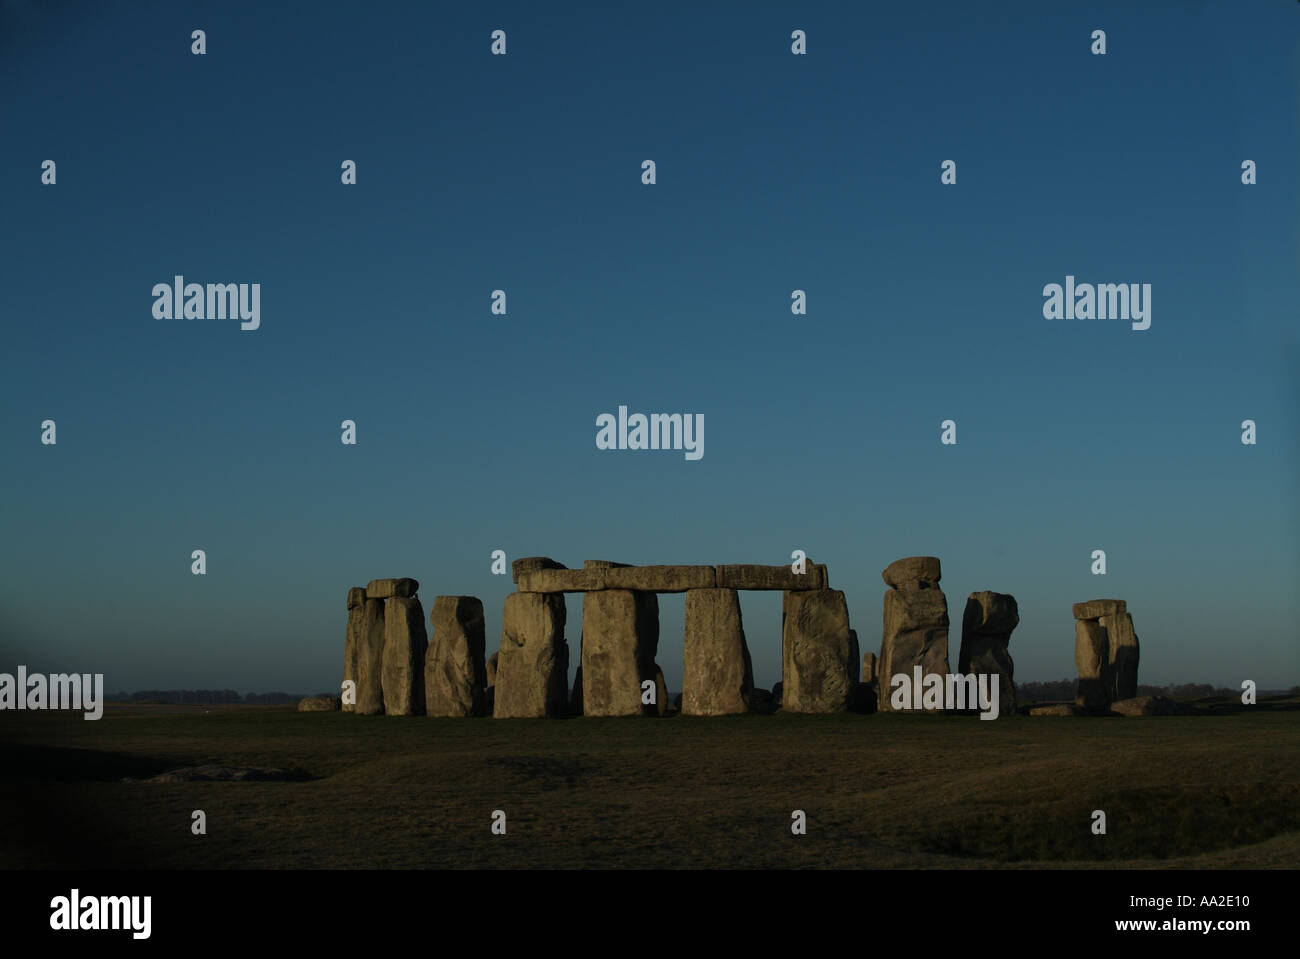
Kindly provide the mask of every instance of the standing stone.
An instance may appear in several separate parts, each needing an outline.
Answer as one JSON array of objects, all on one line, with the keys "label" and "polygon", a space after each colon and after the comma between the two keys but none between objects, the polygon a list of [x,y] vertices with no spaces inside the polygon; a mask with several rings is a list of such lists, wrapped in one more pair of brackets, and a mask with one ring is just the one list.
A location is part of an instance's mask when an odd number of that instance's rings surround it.
[{"label": "standing stone", "polygon": [[568,647],[564,637],[566,610],[563,593],[518,592],[507,595],[504,606],[502,633],[495,687],[493,715],[497,718],[537,718],[563,716],[567,708]]},{"label": "standing stone", "polygon": [[1106,630],[1108,637],[1108,661],[1112,683],[1111,694],[1113,701],[1137,698],[1139,645],[1130,614],[1125,611],[1100,617],[1099,623]]},{"label": "standing stone", "polygon": [[692,589],[686,593],[682,711],[685,715],[710,716],[746,713],[749,708],[749,695],[753,687],[752,666],[745,636],[737,590],[728,588]]},{"label": "standing stone", "polygon": [[481,600],[470,596],[437,596],[434,600],[431,616],[433,632],[426,654],[424,669],[425,713],[437,717],[465,717],[483,715],[487,678],[484,659],[485,645],[484,615]]},{"label": "standing stone", "polygon": [[850,708],[856,684],[853,678],[857,665],[851,642],[848,616],[844,593],[839,590],[822,589],[806,591],[787,591],[783,593],[783,695],[782,708],[787,712],[821,713],[845,712]]},{"label": "standing stone", "polygon": [[382,687],[382,668],[385,639],[385,600],[367,598],[361,608],[362,612],[357,629],[356,677],[357,686],[355,712],[361,715],[379,715],[384,713],[385,709]]},{"label": "standing stone", "polygon": [[877,682],[878,659],[875,653],[869,652],[863,656],[860,682],[869,684],[873,684]]},{"label": "standing stone", "polygon": [[486,674],[487,686],[491,687],[495,685],[498,668],[499,652],[494,654],[486,660]]},{"label": "standing stone", "polygon": [[1013,678],[1014,664],[1008,650],[1010,635],[1019,622],[1018,605],[1014,596],[988,591],[970,593],[964,612],[959,657],[959,674],[995,674],[999,687],[999,716],[1010,716],[1016,714],[1016,698]]},{"label": "standing stone", "polygon": [[642,704],[642,682],[655,680],[655,659],[659,635],[658,603],[656,593],[610,589],[583,594],[581,648],[583,716],[658,715],[658,707]]},{"label": "standing stone", "polygon": [[1110,704],[1112,684],[1110,679],[1108,631],[1095,620],[1077,620],[1076,625],[1075,660],[1079,676],[1075,704],[1091,712],[1107,712]]},{"label": "standing stone", "polygon": [[[364,588],[354,587],[349,589],[347,602],[348,616],[345,643],[345,660],[343,674],[343,684],[352,681],[355,687],[357,676],[357,659],[359,640],[359,631],[362,623],[366,598]],[[354,702],[342,703],[342,712],[355,712],[355,688],[353,695]]]},{"label": "standing stone", "polygon": [[384,643],[382,667],[382,681],[384,710],[387,715],[424,715],[424,658],[428,642],[422,606],[418,598],[396,595],[386,601],[384,613]]},{"label": "standing stone", "polygon": [[896,709],[891,703],[894,676],[904,674],[913,682],[915,666],[921,667],[923,677],[934,674],[946,677],[948,670],[948,637],[949,621],[946,598],[937,585],[941,577],[940,563],[937,557],[911,557],[895,561],[883,571],[882,577],[890,587],[884,598],[882,647],[877,669],[878,705],[879,711],[924,711],[910,708]]}]

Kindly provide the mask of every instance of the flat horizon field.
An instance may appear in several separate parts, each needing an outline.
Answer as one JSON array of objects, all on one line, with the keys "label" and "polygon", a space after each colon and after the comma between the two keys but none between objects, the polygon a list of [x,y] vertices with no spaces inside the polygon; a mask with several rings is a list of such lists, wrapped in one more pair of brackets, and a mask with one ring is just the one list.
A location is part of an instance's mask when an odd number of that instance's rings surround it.
[{"label": "flat horizon field", "polygon": [[[1007,716],[991,723],[964,716],[808,715],[533,720],[442,719],[297,712],[293,706],[156,707],[110,704],[100,722],[61,712],[6,715],[0,754],[0,868],[669,868],[1294,868],[1300,861],[1300,711],[1279,709],[1179,717],[1107,718]],[[302,778],[291,781],[135,783],[173,768],[201,764],[277,767]],[[791,835],[792,811],[806,813],[807,835]],[[1107,835],[1092,835],[1092,812],[1106,812]],[[206,813],[207,835],[191,834],[191,814]],[[506,835],[491,834],[493,810],[506,813]]]}]

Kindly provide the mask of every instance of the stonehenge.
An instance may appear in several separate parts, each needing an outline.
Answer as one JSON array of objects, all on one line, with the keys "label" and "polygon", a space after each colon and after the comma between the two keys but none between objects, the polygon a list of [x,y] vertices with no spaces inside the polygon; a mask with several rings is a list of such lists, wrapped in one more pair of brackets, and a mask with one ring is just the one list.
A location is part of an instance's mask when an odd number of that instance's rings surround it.
[{"label": "stonehenge", "polygon": [[[972,712],[970,700],[915,695],[890,697],[895,678],[905,676],[915,691],[933,676],[979,681],[997,699],[978,708],[984,719],[1017,713],[1014,665],[1008,646],[1021,617],[1014,596],[987,590],[970,593],[963,613],[957,677],[947,675],[949,617],[938,557],[920,556],[899,559],[884,568],[883,628],[880,652],[861,651],[857,630],[851,629],[845,593],[830,587],[827,567],[804,560],[793,565],[641,566],[591,559],[575,570],[544,556],[515,560],[511,572],[517,589],[505,598],[499,651],[486,656],[483,602],[472,596],[435,596],[426,630],[417,579],[376,579],[348,590],[342,697],[303,700],[302,711],[341,709],[359,715],[423,715],[436,718],[521,718],[659,716],[705,717],[760,713]],[[1023,708],[1031,715],[1171,714],[1170,706],[1137,699],[1138,640],[1124,600],[1097,599],[1074,604],[1076,665],[1079,676],[1076,703]],[[782,676],[770,691],[756,688],[739,598],[741,589],[782,592]],[[685,593],[683,689],[671,702],[659,662],[659,593]],[[582,613],[574,685],[569,688],[565,593],[581,593]]]},{"label": "stonehenge", "polygon": [[434,601],[431,617],[433,634],[428,643],[423,674],[425,715],[439,717],[463,717],[484,715],[488,680],[485,658],[485,629],[482,603],[478,598],[467,596],[437,596]]},{"label": "stonehenge", "polygon": [[744,633],[738,593],[734,588],[691,589],[686,595],[682,715],[709,716],[743,713],[749,711],[754,687],[751,660]]},{"label": "stonehenge", "polygon": [[891,683],[894,676],[900,674],[910,675],[916,667],[920,667],[923,675],[948,675],[948,633],[949,621],[946,598],[938,586],[941,575],[940,560],[935,557],[909,557],[892,562],[881,574],[889,589],[884,598],[882,643],[878,666],[878,711],[913,711],[911,707],[901,710],[895,709],[891,703]]},{"label": "stonehenge", "polygon": [[568,703],[568,647],[564,636],[566,612],[563,596],[557,593],[521,592],[508,595],[505,602],[495,688],[493,717],[498,718],[545,718],[566,715]]},{"label": "stonehenge", "polygon": [[381,667],[381,681],[385,715],[422,715],[424,711],[424,657],[428,643],[422,608],[418,597],[394,595],[384,601],[384,640]]},{"label": "stonehenge", "polygon": [[1096,599],[1072,605],[1076,622],[1075,660],[1079,678],[1075,705],[1091,714],[1110,712],[1113,703],[1137,698],[1138,640],[1124,600]]},{"label": "stonehenge", "polygon": [[1016,710],[1016,697],[1013,679],[1014,665],[1008,649],[1011,633],[1019,623],[1018,605],[1013,595],[980,590],[969,595],[963,617],[958,672],[962,674],[976,673],[997,674],[999,678],[999,706],[1001,714],[1014,714]]},{"label": "stonehenge", "polygon": [[804,590],[783,593],[782,628],[783,672],[783,710],[789,712],[828,713],[847,711],[852,705],[858,669],[856,646],[850,634],[846,601],[842,591],[827,589]]},{"label": "stonehenge", "polygon": [[585,592],[582,600],[581,663],[582,672],[581,703],[584,716],[658,715],[660,699],[656,691],[656,704],[643,704],[643,682],[655,683],[658,667],[655,661],[659,637],[658,601],[655,593],[618,589]]}]

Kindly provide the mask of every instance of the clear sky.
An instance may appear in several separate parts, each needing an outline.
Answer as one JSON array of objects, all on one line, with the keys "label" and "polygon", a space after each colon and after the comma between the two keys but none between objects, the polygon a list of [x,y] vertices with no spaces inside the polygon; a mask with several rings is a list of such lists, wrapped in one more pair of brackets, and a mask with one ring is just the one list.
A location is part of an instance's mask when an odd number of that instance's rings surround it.
[{"label": "clear sky", "polygon": [[[513,4],[181,2],[0,3],[0,451],[0,670],[104,672],[107,689],[222,688],[311,692],[338,687],[349,587],[383,576],[416,576],[427,613],[436,594],[476,594],[486,605],[489,653],[497,648],[509,576],[492,576],[490,552],[640,563],[783,563],[800,547],[843,589],[864,651],[879,647],[884,566],[901,555],[941,556],[955,667],[964,599],[974,589],[1014,593],[1022,618],[1010,644],[1020,681],[1074,676],[1072,602],[1101,596],[1126,598],[1142,645],[1141,682],[1300,683],[1298,115],[1300,7],[1296,2],[1104,4]],[[704,414],[705,456],[596,449],[596,417],[618,409]],[[155,320],[151,288],[181,274],[194,283],[261,283],[260,330],[229,320]],[[1151,324],[1043,318],[1044,285],[1077,281],[1152,284]],[[758,685],[780,679],[780,595],[742,595]],[[660,660],[671,688],[680,687],[684,598],[663,596]],[[569,639],[576,667],[581,599],[570,597]],[[492,30],[507,31],[507,55],[490,55]],[[940,445],[942,420],[957,421],[957,445]],[[207,575],[191,575],[191,550],[207,551]],[[507,315],[491,315],[492,290],[507,291]],[[42,420],[56,420],[57,445],[41,445]],[[791,54],[792,30],[807,31],[807,55]],[[191,30],[206,30],[207,54],[191,54]],[[340,443],[342,420],[357,422],[357,445]],[[1258,444],[1242,445],[1242,420],[1256,420]],[[1107,54],[1091,55],[1092,30],[1106,30]],[[794,289],[807,291],[807,316],[791,314]],[[357,162],[357,185],[340,183],[343,160]],[[1089,572],[1096,548],[1106,550],[1107,575]],[[40,183],[44,160],[57,162],[55,186]],[[656,161],[657,184],[640,182],[645,159]],[[957,162],[956,185],[939,182],[947,159]],[[1257,185],[1241,184],[1246,159],[1257,163]]]}]

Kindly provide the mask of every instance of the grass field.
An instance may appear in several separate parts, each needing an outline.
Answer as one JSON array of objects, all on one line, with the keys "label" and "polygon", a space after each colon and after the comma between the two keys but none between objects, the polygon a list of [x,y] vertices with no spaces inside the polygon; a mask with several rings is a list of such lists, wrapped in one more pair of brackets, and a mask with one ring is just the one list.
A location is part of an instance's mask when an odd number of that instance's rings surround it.
[{"label": "grass field", "polygon": [[[0,728],[0,867],[266,868],[748,868],[1107,867],[1293,868],[1300,864],[1300,712],[1247,712],[1214,716],[1118,718],[1007,717],[994,722],[955,716],[748,716],[708,719],[451,720],[298,712],[292,707],[110,707],[98,723],[67,713],[7,713]],[[121,781],[200,763],[284,767],[307,777],[303,781],[154,783]],[[207,835],[191,835],[191,812],[206,812]],[[806,812],[807,835],[791,835],[791,812]],[[1106,811],[1107,835],[1091,834],[1091,812]],[[491,835],[495,809],[506,811],[507,835]]]}]

